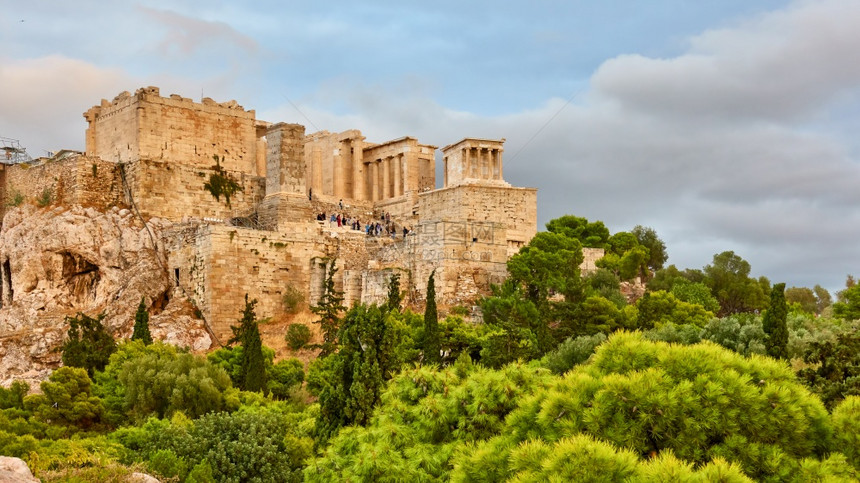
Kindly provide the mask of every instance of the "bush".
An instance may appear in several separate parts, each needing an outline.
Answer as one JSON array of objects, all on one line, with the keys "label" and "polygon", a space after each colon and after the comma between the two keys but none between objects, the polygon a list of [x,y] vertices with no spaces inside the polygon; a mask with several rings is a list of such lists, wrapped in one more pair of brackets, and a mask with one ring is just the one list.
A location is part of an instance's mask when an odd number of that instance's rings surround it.
[{"label": "bush", "polygon": [[46,187],[37,198],[36,202],[39,207],[45,207],[51,204],[53,200],[53,194],[51,188]]},{"label": "bush", "polygon": [[184,478],[187,471],[187,464],[185,460],[179,457],[170,449],[163,449],[156,452],[150,457],[148,467],[154,473],[164,478],[176,478],[181,481]]},{"label": "bush", "polygon": [[284,311],[288,314],[293,314],[299,311],[305,301],[304,294],[294,286],[289,285],[285,288],[285,292],[282,298],[282,302],[284,307]]},{"label": "bush", "polygon": [[271,392],[272,396],[278,399],[287,399],[293,389],[301,385],[304,380],[304,364],[297,359],[287,359],[279,362],[269,369],[267,380],[267,389]]},{"label": "bush", "polygon": [[292,350],[298,350],[306,346],[306,344],[311,340],[311,335],[309,327],[303,324],[293,324],[289,326],[286,334],[285,339]]},{"label": "bush", "polygon": [[89,377],[93,377],[96,371],[101,371],[108,363],[111,355],[116,349],[116,344],[113,338],[104,327],[101,322],[104,317],[103,313],[95,318],[79,312],[75,317],[66,317],[65,321],[69,324],[67,339],[61,347],[62,355],[62,362],[66,366],[85,368]]},{"label": "bush", "polygon": [[602,333],[598,333],[590,336],[581,336],[574,338],[568,338],[555,350],[545,356],[542,360],[542,365],[556,374],[563,374],[575,366],[584,362],[594,353],[596,347],[606,340],[606,336]]},{"label": "bush", "polygon": [[23,202],[24,198],[23,194],[16,190],[14,190],[8,194],[7,206],[12,207],[16,207],[20,206]]}]

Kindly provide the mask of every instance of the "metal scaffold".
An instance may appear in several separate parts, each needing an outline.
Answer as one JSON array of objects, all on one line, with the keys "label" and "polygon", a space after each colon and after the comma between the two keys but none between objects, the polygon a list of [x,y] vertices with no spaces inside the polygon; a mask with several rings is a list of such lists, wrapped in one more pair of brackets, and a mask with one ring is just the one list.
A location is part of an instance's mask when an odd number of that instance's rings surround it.
[{"label": "metal scaffold", "polygon": [[32,159],[24,147],[21,146],[19,140],[0,136],[0,163],[7,164],[15,164],[32,161]]}]

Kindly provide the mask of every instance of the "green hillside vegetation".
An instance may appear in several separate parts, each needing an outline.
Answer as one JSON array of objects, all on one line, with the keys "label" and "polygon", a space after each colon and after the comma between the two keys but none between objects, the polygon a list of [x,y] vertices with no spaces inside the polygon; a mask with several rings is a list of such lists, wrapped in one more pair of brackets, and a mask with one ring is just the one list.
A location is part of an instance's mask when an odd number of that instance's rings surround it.
[{"label": "green hillside vegetation", "polygon": [[[61,368],[54,371],[33,396],[22,381],[0,389],[0,454],[23,458],[41,481],[117,481],[138,470],[174,482],[423,481],[489,482],[598,481],[640,482],[663,481],[858,481],[860,472],[860,288],[849,275],[845,290],[832,296],[822,288],[789,287],[752,274],[749,264],[732,251],[721,252],[703,269],[666,268],[667,249],[654,230],[643,226],[613,234],[600,222],[568,215],[553,221],[508,262],[510,278],[480,302],[481,322],[464,319],[469,309],[436,307],[434,278],[426,279],[428,300],[423,315],[404,308],[398,274],[391,277],[386,304],[345,308],[334,284],[335,261],[330,259],[320,304],[314,307],[322,337],[319,357],[307,366],[295,359],[275,360],[275,352],[261,343],[254,300],[237,308],[232,344],[202,356],[150,339],[144,302],[135,315],[135,340],[112,341],[95,314],[72,317]],[[582,247],[604,248],[606,255],[593,274],[581,275]],[[631,304],[622,289],[622,282],[647,282],[647,292]],[[309,341],[293,330],[299,348]]]}]

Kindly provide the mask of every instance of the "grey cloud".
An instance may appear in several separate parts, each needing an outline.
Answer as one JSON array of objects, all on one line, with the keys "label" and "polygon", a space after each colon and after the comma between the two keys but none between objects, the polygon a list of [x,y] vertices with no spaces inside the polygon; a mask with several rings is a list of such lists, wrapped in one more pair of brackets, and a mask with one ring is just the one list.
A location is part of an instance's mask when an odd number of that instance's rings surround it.
[{"label": "grey cloud", "polygon": [[169,10],[160,10],[138,5],[137,9],[165,27],[167,31],[163,38],[158,43],[159,50],[166,55],[172,55],[189,56],[199,51],[212,49],[221,50],[224,45],[237,48],[239,52],[247,54],[256,52],[260,49],[258,43],[250,37],[241,33],[225,22],[203,20],[186,16]]}]

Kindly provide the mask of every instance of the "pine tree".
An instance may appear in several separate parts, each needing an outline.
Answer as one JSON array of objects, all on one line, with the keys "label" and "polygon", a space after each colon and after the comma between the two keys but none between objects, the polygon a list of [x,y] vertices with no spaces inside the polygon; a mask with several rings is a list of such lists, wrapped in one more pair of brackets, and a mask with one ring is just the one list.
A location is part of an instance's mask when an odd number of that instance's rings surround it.
[{"label": "pine tree", "polygon": [[787,313],[787,307],[784,293],[785,283],[780,283],[773,286],[770,299],[770,304],[762,320],[762,327],[766,335],[765,342],[765,347],[768,355],[775,358],[787,358],[788,331],[786,323]]},{"label": "pine tree", "polygon": [[135,314],[135,323],[131,340],[141,340],[146,346],[153,342],[148,323],[149,323],[149,314],[146,308],[144,296],[143,296]]},{"label": "pine tree", "polygon": [[239,327],[231,326],[234,335],[230,343],[240,343],[243,350],[242,355],[240,377],[242,390],[257,392],[262,391],[266,387],[265,374],[265,359],[262,352],[262,342],[254,308],[257,303],[256,299],[249,301],[246,293],[245,298],[245,305]]},{"label": "pine tree", "polygon": [[427,289],[427,298],[424,317],[424,322],[423,351],[425,364],[439,364],[441,361],[437,310],[435,296],[435,270],[433,270],[428,280]]},{"label": "pine tree", "polygon": [[323,357],[331,353],[335,350],[337,343],[337,335],[340,322],[340,315],[346,308],[343,304],[343,293],[336,290],[334,282],[334,275],[338,269],[335,266],[336,259],[331,259],[323,285],[323,293],[317,305],[311,308],[312,312],[320,317],[319,323],[323,337],[323,343],[317,347],[322,349],[319,357]]},{"label": "pine tree", "polygon": [[386,306],[387,310],[399,310],[403,298],[400,289],[400,274],[394,273],[389,280],[388,295]]},{"label": "pine tree", "polygon": [[112,336],[106,330],[101,322],[106,314],[101,314],[95,318],[79,312],[75,317],[67,317],[65,321],[69,323],[68,338],[61,347],[63,364],[67,366],[85,368],[91,378],[98,371],[102,371],[109,361],[110,355],[116,351],[116,344]]}]

